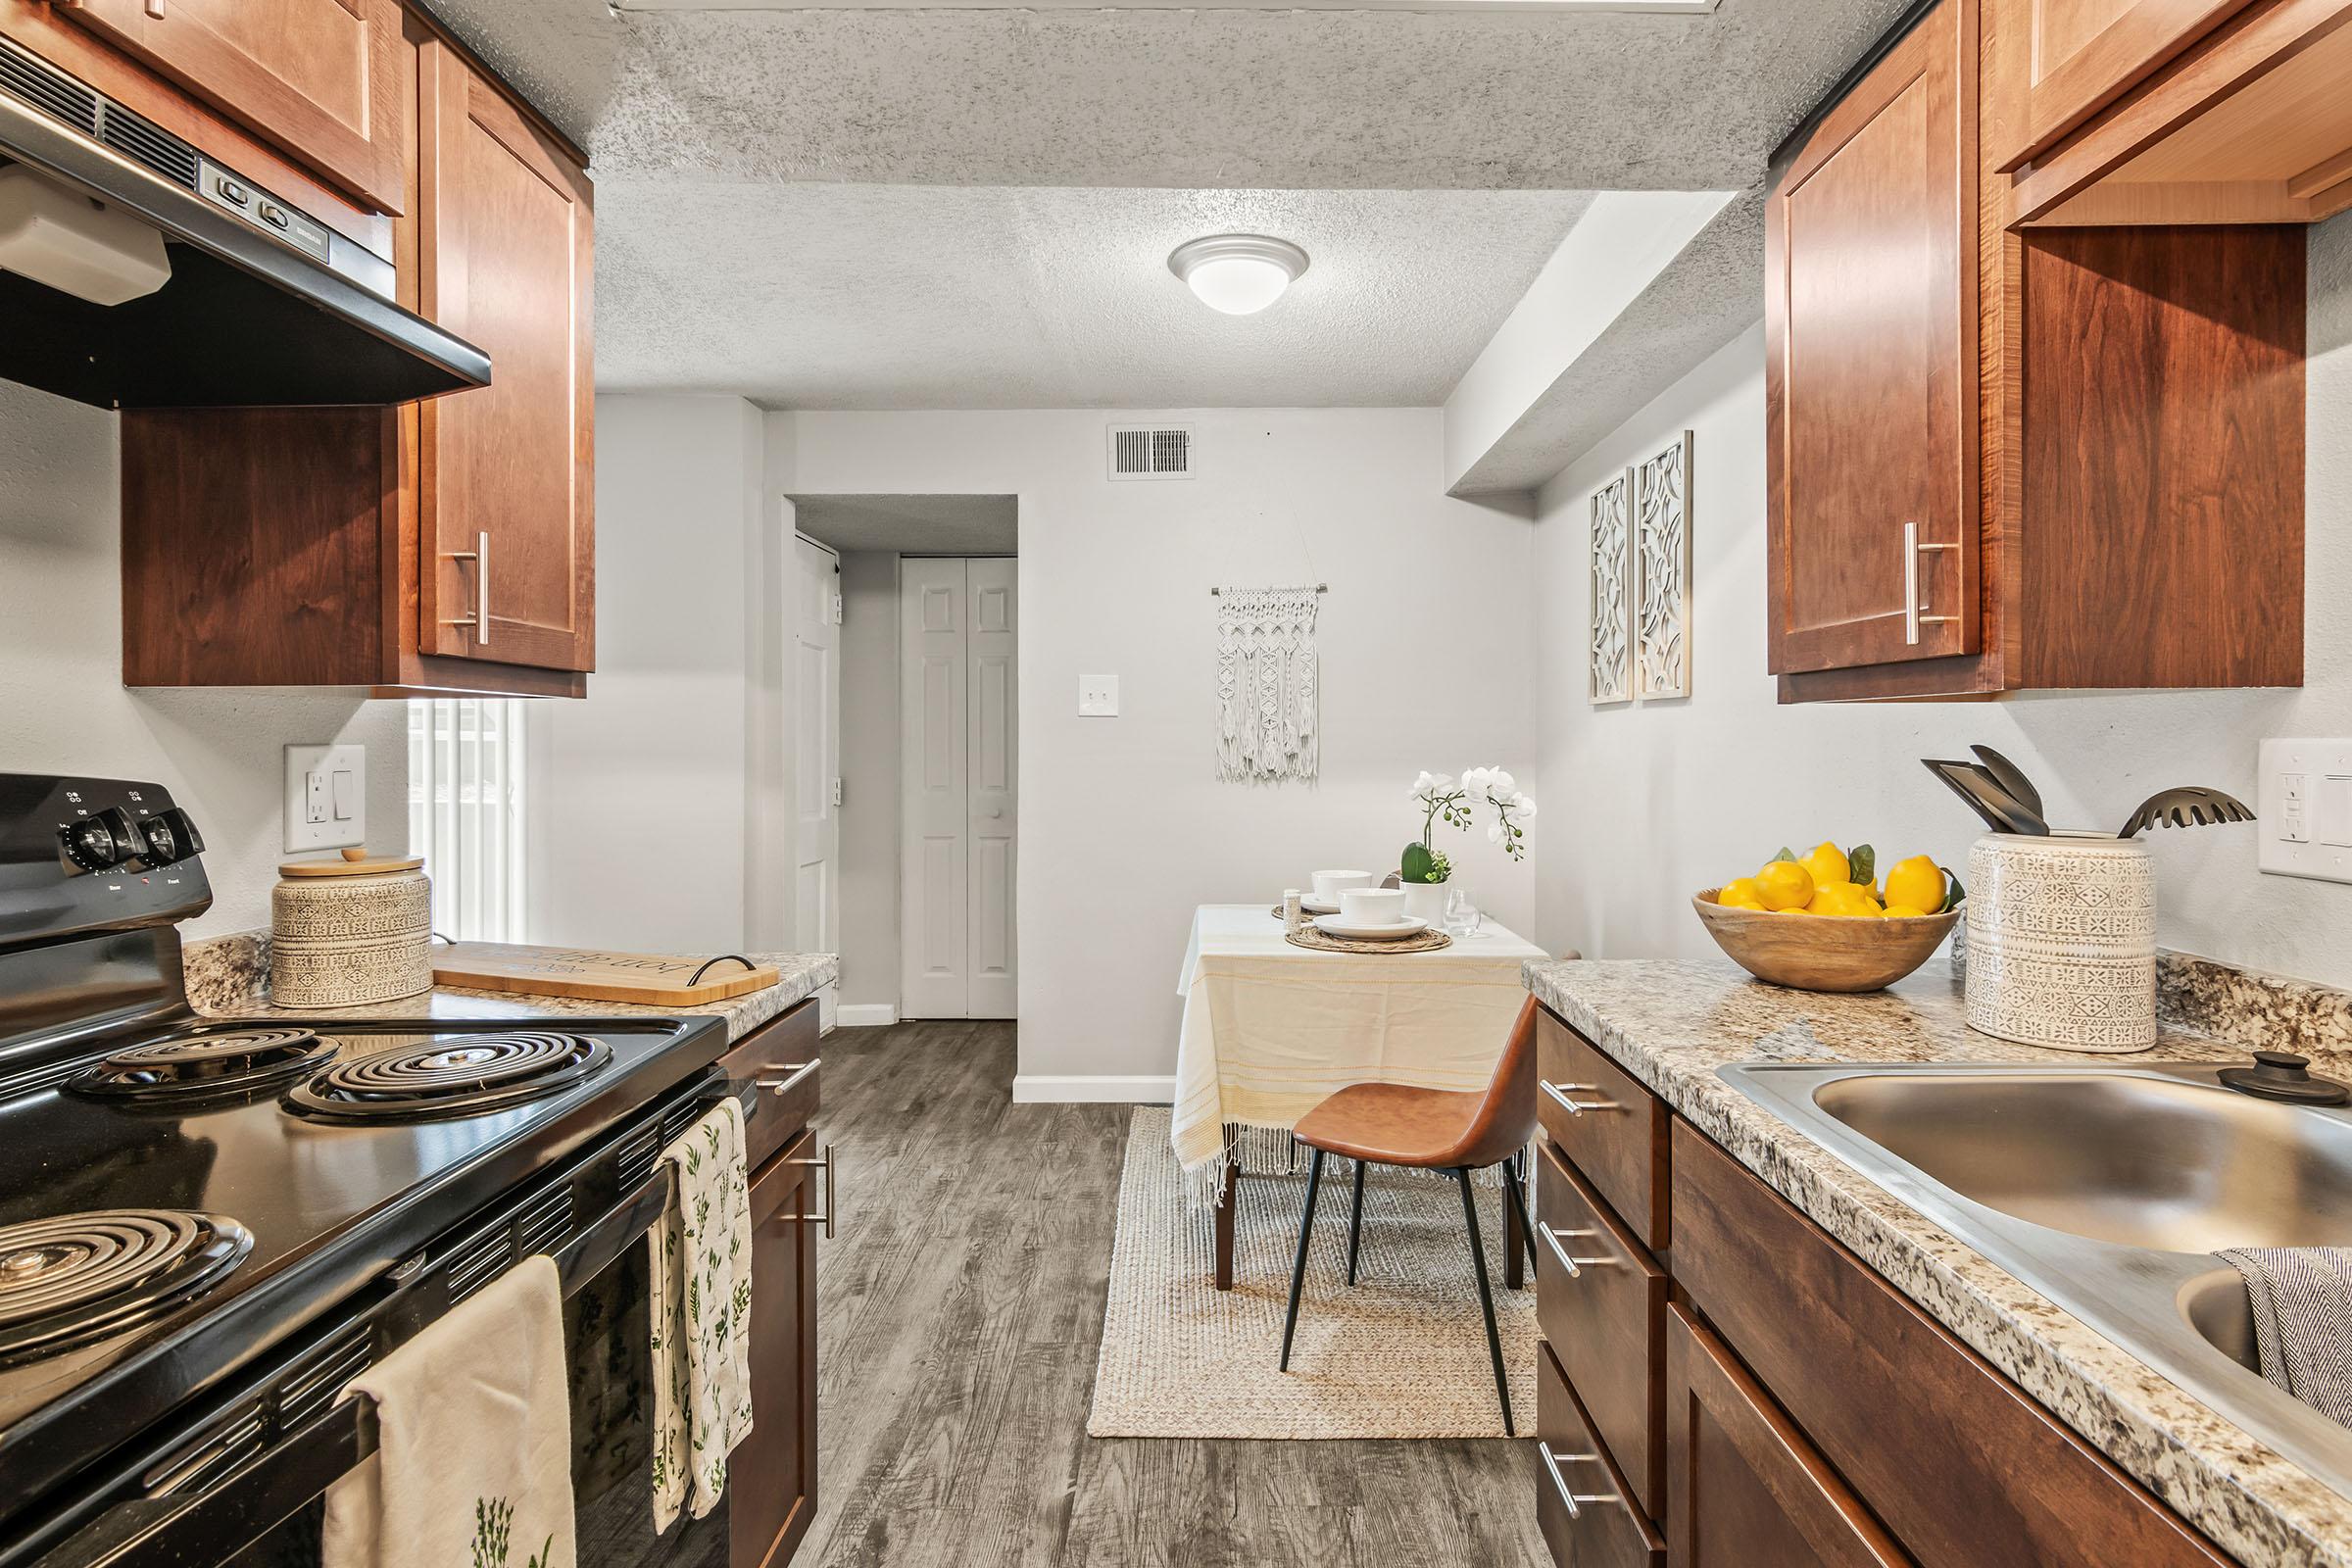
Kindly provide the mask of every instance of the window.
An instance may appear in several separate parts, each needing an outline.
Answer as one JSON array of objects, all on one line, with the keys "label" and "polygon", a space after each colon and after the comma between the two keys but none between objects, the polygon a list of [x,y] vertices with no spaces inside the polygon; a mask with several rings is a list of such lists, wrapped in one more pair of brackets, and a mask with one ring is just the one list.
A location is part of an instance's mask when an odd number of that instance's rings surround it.
[{"label": "window", "polygon": [[525,703],[519,699],[463,698],[412,701],[409,711],[410,853],[422,856],[432,886],[432,930],[452,940],[519,942],[524,939],[526,848],[525,815]]}]

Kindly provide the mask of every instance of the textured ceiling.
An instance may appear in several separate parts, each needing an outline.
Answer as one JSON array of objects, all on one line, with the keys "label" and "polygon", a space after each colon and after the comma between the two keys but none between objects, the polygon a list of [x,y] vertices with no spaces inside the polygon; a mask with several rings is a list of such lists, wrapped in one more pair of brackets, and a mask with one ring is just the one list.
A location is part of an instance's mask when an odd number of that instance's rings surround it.
[{"label": "textured ceiling", "polygon": [[[687,184],[608,175],[599,185],[597,383],[614,390],[727,390],[784,408],[1434,406],[1444,399],[1588,203],[1584,193],[1534,191],[1205,191]],[[1271,231],[1306,247],[1312,264],[1285,297],[1256,317],[1229,318],[1202,306],[1165,267],[1167,253],[1187,238],[1231,229]]]},{"label": "textured ceiling", "polygon": [[905,554],[962,555],[1011,554],[1017,547],[1017,498],[1009,495],[793,495],[796,530],[843,552],[881,550]]},{"label": "textured ceiling", "polygon": [[1712,15],[1108,10],[808,10],[625,13],[597,0],[434,0],[437,9],[592,150],[601,175],[662,173],[749,180],[844,180],[894,183],[1274,188],[1744,188],[1760,179],[1771,147],[1903,8],[1905,0],[1728,0]]}]

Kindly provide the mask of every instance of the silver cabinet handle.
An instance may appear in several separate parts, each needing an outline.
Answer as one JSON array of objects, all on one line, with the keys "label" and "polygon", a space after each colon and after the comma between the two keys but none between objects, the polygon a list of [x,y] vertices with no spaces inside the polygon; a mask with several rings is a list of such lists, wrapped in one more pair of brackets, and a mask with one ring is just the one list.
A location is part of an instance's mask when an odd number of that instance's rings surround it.
[{"label": "silver cabinet handle", "polygon": [[784,1063],[778,1064],[788,1076],[780,1078],[763,1078],[756,1080],[756,1088],[781,1096],[789,1093],[803,1081],[821,1067],[821,1058],[813,1058],[805,1063]]},{"label": "silver cabinet handle", "polygon": [[1587,1267],[1616,1267],[1619,1260],[1612,1256],[1579,1256],[1571,1254],[1563,1243],[1563,1238],[1573,1239],[1593,1237],[1599,1233],[1592,1230],[1565,1229],[1540,1223],[1537,1227],[1552,1254],[1570,1279],[1579,1278]]},{"label": "silver cabinet handle", "polygon": [[786,1163],[803,1167],[821,1168],[824,1179],[824,1206],[821,1214],[796,1212],[783,1218],[796,1223],[821,1223],[826,1240],[834,1240],[838,1207],[838,1194],[834,1160],[834,1146],[827,1144],[816,1158],[799,1157],[788,1159]]},{"label": "silver cabinet handle", "polygon": [[1958,551],[1958,543],[1920,543],[1919,526],[1915,520],[1903,523],[1903,613],[1906,645],[1916,646],[1920,641],[1921,624],[1949,623],[1957,620],[1957,616],[1924,614],[1919,569],[1919,556],[1926,551]]},{"label": "silver cabinet handle", "polygon": [[1541,1081],[1541,1087],[1544,1094],[1572,1116],[1580,1116],[1591,1111],[1611,1111],[1623,1108],[1614,1102],[1602,1101],[1581,1102],[1572,1098],[1573,1093],[1597,1091],[1596,1085]]},{"label": "silver cabinet handle", "polygon": [[475,564],[475,611],[470,617],[443,618],[442,625],[470,626],[474,628],[476,645],[489,641],[489,598],[488,534],[486,530],[477,533],[477,544],[475,550],[444,552],[441,559],[454,561],[468,560]]},{"label": "silver cabinet handle", "polygon": [[1545,1443],[1538,1442],[1539,1453],[1549,1478],[1571,1520],[1579,1518],[1585,1504],[1620,1504],[1624,1499],[1613,1491],[1599,1494],[1580,1494],[1575,1491],[1561,1470],[1564,1464],[1600,1463],[1598,1453],[1558,1454]]}]

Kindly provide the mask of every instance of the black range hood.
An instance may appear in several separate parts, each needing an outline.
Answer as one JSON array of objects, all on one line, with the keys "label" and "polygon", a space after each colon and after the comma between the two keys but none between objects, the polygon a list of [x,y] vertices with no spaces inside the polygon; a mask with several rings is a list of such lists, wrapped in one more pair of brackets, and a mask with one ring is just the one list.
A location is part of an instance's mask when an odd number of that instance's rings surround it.
[{"label": "black range hood", "polygon": [[[492,368],[487,354],[393,303],[391,264],[214,164],[192,146],[0,37],[0,165],[16,164],[154,226],[165,237],[171,279],[156,292],[115,306],[99,306],[12,271],[0,270],[0,376],[100,407],[146,408],[395,404],[489,384]],[[288,237],[264,230],[265,210]]]}]

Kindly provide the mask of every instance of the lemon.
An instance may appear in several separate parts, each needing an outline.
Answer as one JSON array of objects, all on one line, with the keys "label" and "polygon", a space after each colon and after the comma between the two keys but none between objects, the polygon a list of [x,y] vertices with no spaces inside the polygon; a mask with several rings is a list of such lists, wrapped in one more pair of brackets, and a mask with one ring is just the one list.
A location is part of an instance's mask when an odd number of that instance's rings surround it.
[{"label": "lemon", "polygon": [[1931,858],[1922,855],[1899,861],[1888,873],[1886,879],[1886,902],[1890,906],[1897,906],[1919,911],[1940,910],[1944,903],[1946,882],[1944,871]]},{"label": "lemon", "polygon": [[1717,901],[1719,906],[1758,912],[1769,912],[1763,904],[1753,899],[1736,899],[1719,897]]},{"label": "lemon", "polygon": [[1725,905],[1761,904],[1761,891],[1755,877],[1740,877],[1722,886],[1718,894],[1717,903]]},{"label": "lemon", "polygon": [[1799,861],[1812,877],[1817,887],[1850,882],[1851,868],[1847,856],[1834,843],[1825,841],[1800,858]]},{"label": "lemon", "polygon": [[1885,917],[1891,918],[1916,918],[1923,917],[1925,911],[1900,905],[1890,904],[1883,910]]},{"label": "lemon", "polygon": [[1796,861],[1774,860],[1761,867],[1754,877],[1759,902],[1768,909],[1783,910],[1804,907],[1814,895],[1814,878],[1804,865]]},{"label": "lemon", "polygon": [[1876,902],[1858,886],[1849,882],[1831,883],[1818,889],[1808,907],[1809,911],[1820,915],[1852,917],[1879,914],[1879,907]]}]

